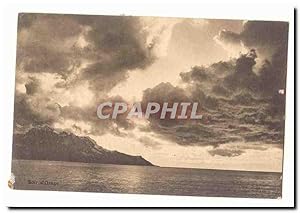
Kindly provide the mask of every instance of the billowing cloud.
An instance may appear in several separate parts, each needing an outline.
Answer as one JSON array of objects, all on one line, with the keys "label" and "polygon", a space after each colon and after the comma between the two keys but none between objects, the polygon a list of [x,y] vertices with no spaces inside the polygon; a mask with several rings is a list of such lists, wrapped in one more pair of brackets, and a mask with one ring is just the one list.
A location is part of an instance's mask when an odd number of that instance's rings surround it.
[{"label": "billowing cloud", "polygon": [[224,43],[228,43],[233,44],[241,43],[249,49],[255,48],[258,53],[258,56],[260,60],[260,67],[257,73],[261,75],[262,84],[264,88],[259,88],[264,92],[268,94],[272,93],[274,94],[281,88],[285,88],[286,70],[287,58],[288,36],[288,22],[279,22],[257,21],[247,21],[243,26],[243,30],[239,33],[234,32],[226,30],[221,31],[216,39]]},{"label": "billowing cloud", "polygon": [[[143,103],[154,102],[162,103],[167,101],[171,105],[175,102],[199,102],[200,110],[203,115],[203,119],[197,121],[189,122],[173,120],[160,120],[155,117],[150,118],[151,126],[152,130],[160,135],[165,139],[183,146],[207,146],[211,145],[216,148],[210,151],[210,155],[216,155],[232,157],[243,154],[245,147],[238,150],[230,148],[225,149],[217,147],[223,144],[228,144],[234,142],[243,142],[265,144],[282,144],[283,141],[282,114],[278,112],[278,107],[274,101],[281,106],[285,103],[279,101],[282,95],[273,96],[264,94],[267,89],[263,87],[265,82],[262,76],[254,72],[253,68],[256,63],[257,55],[255,50],[251,49],[248,53],[242,54],[237,58],[223,62],[223,61],[207,66],[193,66],[190,72],[184,72],[180,74],[185,87],[176,87],[169,83],[162,83],[153,88],[144,91],[143,99]],[[251,149],[255,149],[255,146],[251,146]]]},{"label": "billowing cloud", "polygon": [[[124,150],[133,149],[124,140],[134,141],[139,148],[136,153],[143,149],[159,151],[172,149],[175,154],[170,154],[172,158],[182,150],[202,150],[210,160],[216,158],[239,159],[250,153],[263,152],[271,147],[282,148],[284,123],[285,95],[277,92],[285,87],[287,48],[287,23],[273,22],[248,21],[244,24],[239,20],[208,20],[113,16],[53,15],[46,14],[19,14],[15,110],[15,132],[39,125],[49,125],[57,129],[62,129],[82,135],[103,138],[111,138]],[[145,121],[146,125],[138,126],[140,120],[128,119],[124,113],[115,120],[102,120],[98,118],[96,112],[98,104],[109,101],[135,102],[135,94],[144,110],[148,102],[169,103],[169,107],[176,102],[198,102],[198,112],[204,117],[199,120],[158,119],[159,112]],[[197,151],[185,158],[197,159]],[[110,141],[105,141],[106,146],[113,147]]]},{"label": "billowing cloud", "polygon": [[97,61],[86,67],[80,75],[84,79],[88,79],[93,87],[98,90],[108,91],[122,80],[126,79],[128,70],[139,68],[144,68],[153,62],[154,56],[151,51],[153,46],[149,46],[146,39],[147,38],[147,34],[140,22],[139,18],[135,17],[105,16],[101,17],[97,16],[90,16],[80,21],[90,27],[90,29],[85,38],[97,56]]},{"label": "billowing cloud", "polygon": [[23,94],[20,94],[15,96],[15,109],[14,118],[15,126],[24,127],[31,127],[37,125],[46,124],[50,125],[55,121],[59,119],[60,111],[59,106],[51,101],[52,100],[47,97],[33,98]]},{"label": "billowing cloud", "polygon": [[[17,61],[18,67],[26,72],[42,72],[57,73],[65,79],[67,78],[80,67],[83,62],[89,64],[77,74],[77,78],[90,80],[95,89],[109,89],[114,86],[118,81],[126,79],[126,73],[128,69],[142,68],[150,64],[155,59],[151,52],[151,48],[147,43],[146,39],[147,35],[143,29],[138,17],[88,16],[59,15],[29,14],[20,14],[19,19],[18,54]],[[103,85],[99,81],[99,79],[106,79],[107,83]]]},{"label": "billowing cloud", "polygon": [[283,46],[287,46],[288,36],[287,38],[288,32],[288,23],[286,22],[278,22],[258,21],[248,21],[243,25],[243,30],[240,34],[242,40],[245,45],[251,48],[260,47],[266,46],[275,48]]},{"label": "billowing cloud", "polygon": [[[283,46],[287,46],[288,36],[287,38],[288,32],[288,22],[280,22],[258,21],[246,21],[243,26],[243,30],[239,33],[228,30],[225,29],[219,32],[217,39],[224,42],[228,43],[232,43],[234,44],[242,42],[246,46],[251,49],[252,48],[258,49],[259,52],[270,51],[274,51],[278,48]],[[269,50],[263,50],[263,48],[269,48]]]},{"label": "billowing cloud", "polygon": [[[100,122],[95,115],[97,103],[110,98],[105,94],[117,84],[127,78],[130,69],[143,68],[152,63],[155,58],[151,51],[155,44],[149,45],[147,39],[147,33],[143,28],[139,17],[105,16],[92,16],[44,14],[19,14],[17,65],[17,88],[25,88],[25,94],[19,97],[19,93],[15,93],[17,97],[16,105],[17,109],[21,108],[18,103],[22,104],[24,108],[29,108],[33,115],[36,115],[39,122],[53,121],[47,110],[55,109],[55,113],[61,117],[56,120],[69,119],[76,121],[85,120],[95,127],[94,133],[103,134],[103,128],[108,127],[107,122]],[[116,121],[120,125],[129,127],[129,123],[121,119]],[[51,87],[44,89],[44,84],[50,82]],[[28,123],[32,120],[28,114]],[[18,124],[19,115],[15,119]],[[46,73],[48,79],[43,79]],[[81,92],[81,98],[76,95]]]}]

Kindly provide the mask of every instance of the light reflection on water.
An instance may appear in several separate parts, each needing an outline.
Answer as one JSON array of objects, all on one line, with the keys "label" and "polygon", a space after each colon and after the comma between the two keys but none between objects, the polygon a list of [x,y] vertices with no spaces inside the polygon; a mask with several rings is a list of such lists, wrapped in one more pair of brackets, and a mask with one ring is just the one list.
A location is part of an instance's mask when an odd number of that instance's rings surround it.
[{"label": "light reflection on water", "polygon": [[[209,170],[178,168],[166,168],[143,166],[114,165],[61,162],[13,160],[13,172],[16,177],[15,189],[71,191],[104,192],[121,193],[153,194],[172,195],[211,196],[238,197],[277,198],[281,196],[281,186],[280,173],[248,172],[234,171]],[[40,184],[41,181],[53,182],[58,184]],[[28,180],[37,182],[39,184],[29,184]]]}]

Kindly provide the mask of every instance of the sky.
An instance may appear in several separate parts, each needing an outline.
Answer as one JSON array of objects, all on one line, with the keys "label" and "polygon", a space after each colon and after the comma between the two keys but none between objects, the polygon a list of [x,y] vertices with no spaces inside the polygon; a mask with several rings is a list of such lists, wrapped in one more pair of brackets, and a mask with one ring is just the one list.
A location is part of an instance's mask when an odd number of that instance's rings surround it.
[{"label": "sky", "polygon": [[[142,156],[157,166],[262,171],[282,171],[285,95],[277,92],[285,87],[288,24],[283,22],[273,22],[238,20],[220,20],[118,16],[59,15],[49,14],[20,14],[18,28],[14,129],[15,133],[22,133],[41,125],[47,125],[57,130],[68,131],[78,135],[88,136],[96,141],[98,145],[110,150],[115,150],[128,154]],[[98,104],[109,101],[123,101],[131,104],[138,102],[145,104],[150,101],[161,103],[181,101],[199,102],[205,119],[196,122],[171,120],[161,121],[154,116],[147,119],[128,118],[121,116],[115,120],[100,120],[97,116],[96,111]]]}]

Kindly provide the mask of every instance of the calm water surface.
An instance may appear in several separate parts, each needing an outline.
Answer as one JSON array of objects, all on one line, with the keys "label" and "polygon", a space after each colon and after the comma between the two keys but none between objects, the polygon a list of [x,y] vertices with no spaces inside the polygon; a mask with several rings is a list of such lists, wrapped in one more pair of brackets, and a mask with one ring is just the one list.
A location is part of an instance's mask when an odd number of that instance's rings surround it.
[{"label": "calm water surface", "polygon": [[12,167],[12,171],[16,178],[15,189],[40,190],[72,191],[119,193],[152,194],[168,195],[199,196],[236,197],[273,198],[277,198],[281,196],[281,173],[255,172],[233,171],[210,170],[178,168],[167,168],[143,166],[112,165],[104,164],[92,164],[68,162],[45,161],[13,160]]}]

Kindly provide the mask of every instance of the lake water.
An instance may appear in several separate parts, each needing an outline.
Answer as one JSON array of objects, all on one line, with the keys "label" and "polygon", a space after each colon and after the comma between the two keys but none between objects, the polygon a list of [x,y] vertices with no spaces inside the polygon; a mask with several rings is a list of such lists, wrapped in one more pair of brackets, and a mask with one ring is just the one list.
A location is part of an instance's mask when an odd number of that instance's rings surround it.
[{"label": "lake water", "polygon": [[149,194],[170,195],[195,196],[235,197],[264,198],[277,198],[281,196],[281,173],[257,172],[231,171],[177,168],[168,168],[144,166],[137,166],[98,164],[92,164],[68,162],[45,161],[13,160],[12,167],[12,171],[16,178],[15,189],[36,190],[71,191],[94,192],[119,193]]}]

